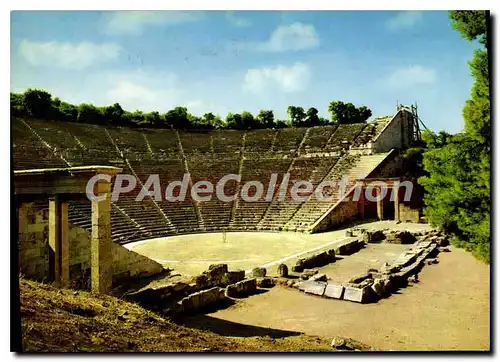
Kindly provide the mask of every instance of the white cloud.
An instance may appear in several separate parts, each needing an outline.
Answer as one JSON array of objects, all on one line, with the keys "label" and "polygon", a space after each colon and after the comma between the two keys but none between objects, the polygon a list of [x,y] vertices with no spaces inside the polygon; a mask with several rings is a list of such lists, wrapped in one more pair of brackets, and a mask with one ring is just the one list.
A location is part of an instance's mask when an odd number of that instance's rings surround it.
[{"label": "white cloud", "polygon": [[139,35],[143,33],[144,28],[150,26],[171,25],[175,25],[183,23],[196,21],[202,19],[202,13],[195,11],[116,11],[105,14],[105,20],[106,20],[103,31],[107,34],[112,35]]},{"label": "white cloud", "polygon": [[388,29],[392,31],[396,31],[398,30],[411,28],[421,21],[423,17],[423,13],[420,11],[402,11],[404,12],[399,12],[393,17],[388,20],[386,24]]},{"label": "white cloud", "polygon": [[389,76],[388,81],[389,85],[396,87],[405,87],[412,86],[420,84],[427,84],[434,83],[437,78],[437,74],[434,69],[425,67],[420,65],[414,65],[405,68],[401,68],[396,70]]},{"label": "white cloud", "polygon": [[248,27],[252,25],[252,22],[248,19],[242,17],[236,16],[234,12],[232,11],[226,11],[225,15],[228,22],[235,26],[240,27]]},{"label": "white cloud", "polygon": [[311,75],[310,67],[306,64],[298,62],[291,66],[279,65],[275,67],[268,67],[249,69],[246,73],[244,79],[244,89],[257,93],[271,89],[281,91],[288,93],[298,92],[308,87]]},{"label": "white cloud", "polygon": [[19,46],[19,54],[23,57],[31,64],[35,66],[47,66],[64,68],[69,69],[82,69],[95,64],[117,59],[122,49],[120,45],[113,43],[106,43],[98,44],[90,42],[82,42],[78,43],[51,41],[49,42],[34,42],[24,39]]},{"label": "white cloud", "polygon": [[280,26],[274,30],[267,41],[261,42],[252,42],[235,45],[238,49],[254,51],[271,52],[280,52],[306,50],[318,47],[320,42],[318,35],[313,25],[304,24],[299,22],[294,23],[286,26]]},{"label": "white cloud", "polygon": [[173,74],[158,72],[150,72],[142,70],[138,70],[134,72],[110,74],[104,82],[105,92],[105,98],[108,104],[117,102],[121,104],[124,109],[132,111],[138,109],[146,112],[153,111],[159,111],[164,112],[179,104],[179,102],[184,94],[183,90],[178,87],[177,77]]}]

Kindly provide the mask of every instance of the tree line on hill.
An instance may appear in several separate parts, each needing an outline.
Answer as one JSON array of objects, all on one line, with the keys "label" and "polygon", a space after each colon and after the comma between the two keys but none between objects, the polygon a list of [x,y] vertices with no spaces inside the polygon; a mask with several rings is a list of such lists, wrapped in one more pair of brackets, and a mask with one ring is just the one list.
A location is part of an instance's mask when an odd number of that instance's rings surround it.
[{"label": "tree line on hill", "polygon": [[425,190],[424,199],[425,205],[424,212],[431,223],[452,234],[454,244],[471,252],[480,259],[489,262],[491,241],[490,228],[491,198],[490,182],[491,170],[491,131],[489,58],[491,38],[487,27],[489,14],[483,11],[451,11],[449,15],[453,28],[469,41],[479,40],[480,48],[476,49],[473,57],[469,64],[474,81],[469,99],[463,109],[464,131],[454,135],[443,132],[436,134],[428,132],[422,135],[427,144],[427,149],[423,156],[423,165],[427,175],[419,179]]},{"label": "tree line on hill", "polygon": [[306,127],[333,124],[343,124],[365,122],[372,114],[371,110],[364,106],[357,107],[351,103],[339,101],[332,101],[329,105],[328,109],[331,114],[331,120],[319,117],[317,108],[312,107],[306,110],[302,107],[294,106],[289,106],[287,110],[289,120],[276,120],[272,110],[260,110],[256,116],[246,110],[241,113],[229,113],[224,120],[214,113],[208,112],[199,117],[189,113],[186,107],[178,106],[163,114],[155,111],[147,113],[138,110],[131,112],[124,110],[119,103],[103,107],[97,107],[91,104],[85,104],[76,105],[63,101],[57,97],[53,98],[49,92],[39,89],[28,89],[23,93],[10,93],[11,117],[32,117],[37,119],[107,125],[159,128],[196,129],[235,129],[240,130],[269,128]]}]

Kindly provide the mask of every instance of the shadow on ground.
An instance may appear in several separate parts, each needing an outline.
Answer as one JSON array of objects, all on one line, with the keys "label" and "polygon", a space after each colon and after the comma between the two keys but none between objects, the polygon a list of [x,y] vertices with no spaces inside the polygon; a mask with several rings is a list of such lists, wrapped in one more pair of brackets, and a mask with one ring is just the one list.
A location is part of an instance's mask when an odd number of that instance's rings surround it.
[{"label": "shadow on ground", "polygon": [[198,315],[194,316],[180,318],[176,318],[174,322],[187,327],[207,331],[211,331],[219,335],[226,336],[241,337],[269,336],[273,338],[283,338],[285,337],[301,335],[302,333],[298,332],[255,326],[233,322],[205,315]]}]

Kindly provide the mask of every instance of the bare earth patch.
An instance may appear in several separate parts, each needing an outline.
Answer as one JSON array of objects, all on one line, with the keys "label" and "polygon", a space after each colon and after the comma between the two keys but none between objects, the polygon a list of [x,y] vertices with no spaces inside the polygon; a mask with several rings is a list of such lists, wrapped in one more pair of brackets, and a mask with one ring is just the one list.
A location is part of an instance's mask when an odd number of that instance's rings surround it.
[{"label": "bare earth patch", "polygon": [[[316,297],[279,286],[267,292],[243,300],[226,310],[220,310],[208,316],[238,323],[249,324],[262,327],[292,330],[327,337],[338,335],[353,338],[369,345],[378,350],[490,350],[490,291],[489,266],[478,261],[465,251],[451,247],[452,253],[439,253],[439,264],[425,266],[420,274],[420,283],[410,285],[388,298],[373,304],[362,304]],[[339,262],[336,267],[355,268],[351,263],[356,263],[355,254]],[[359,256],[365,251],[361,250]]]}]

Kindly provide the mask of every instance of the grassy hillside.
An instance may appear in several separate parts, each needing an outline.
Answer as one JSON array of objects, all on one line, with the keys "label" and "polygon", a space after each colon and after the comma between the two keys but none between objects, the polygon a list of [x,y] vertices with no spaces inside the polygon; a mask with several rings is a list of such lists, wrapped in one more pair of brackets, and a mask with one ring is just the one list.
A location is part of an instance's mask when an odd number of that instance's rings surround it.
[{"label": "grassy hillside", "polygon": [[62,351],[162,351],[257,351],[333,351],[330,346],[330,341],[316,337],[293,333],[281,338],[274,338],[261,332],[260,336],[242,337],[221,336],[210,331],[190,328],[175,323],[136,305],[110,296],[94,296],[88,293],[57,289],[51,286],[25,280],[20,280],[23,351],[39,351],[51,352]]}]

